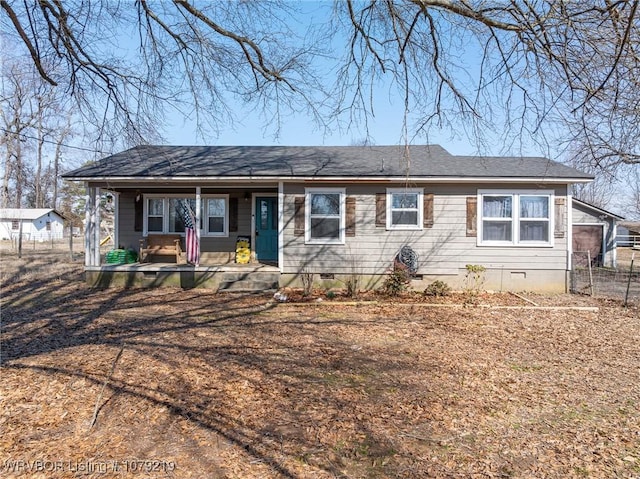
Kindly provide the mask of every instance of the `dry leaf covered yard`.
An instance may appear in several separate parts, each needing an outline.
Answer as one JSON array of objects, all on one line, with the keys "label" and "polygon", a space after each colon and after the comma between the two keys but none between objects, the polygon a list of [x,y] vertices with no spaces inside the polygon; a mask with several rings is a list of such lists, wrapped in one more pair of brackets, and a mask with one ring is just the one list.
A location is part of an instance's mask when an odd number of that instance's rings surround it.
[{"label": "dry leaf covered yard", "polygon": [[198,290],[89,290],[82,284],[79,264],[45,265],[41,259],[2,260],[2,365],[0,387],[1,477],[269,478],[392,477],[493,478],[640,477],[640,321],[638,308],[572,297],[534,298],[536,304],[597,307],[593,309],[540,309],[523,300],[520,308],[398,306],[392,303],[353,305],[276,304],[267,296],[229,296]]}]

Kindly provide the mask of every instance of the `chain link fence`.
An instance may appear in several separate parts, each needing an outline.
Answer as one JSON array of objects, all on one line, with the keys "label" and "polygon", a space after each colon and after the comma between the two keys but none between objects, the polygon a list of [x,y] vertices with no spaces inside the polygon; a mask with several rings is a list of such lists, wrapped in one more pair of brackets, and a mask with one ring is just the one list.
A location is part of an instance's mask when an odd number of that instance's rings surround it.
[{"label": "chain link fence", "polygon": [[636,260],[619,262],[617,269],[598,266],[597,258],[591,258],[587,252],[574,252],[572,259],[573,268],[570,277],[570,288],[572,293],[615,299],[628,303],[640,304],[640,250]]}]

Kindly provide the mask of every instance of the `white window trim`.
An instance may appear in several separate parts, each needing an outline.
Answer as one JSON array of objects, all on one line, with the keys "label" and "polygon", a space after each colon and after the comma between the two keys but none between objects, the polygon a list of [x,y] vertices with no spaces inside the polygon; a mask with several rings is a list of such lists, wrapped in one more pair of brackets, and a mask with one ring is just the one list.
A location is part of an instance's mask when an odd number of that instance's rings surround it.
[{"label": "white window trim", "polygon": [[[423,219],[424,211],[424,188],[387,188],[386,199],[386,230],[423,230],[424,228],[423,224],[424,218]],[[392,220],[393,204],[392,200],[394,194],[401,194],[404,193],[410,193],[417,194],[417,225],[393,225]],[[413,209],[404,209],[408,211],[413,211]]]},{"label": "white window trim", "polygon": [[[143,195],[143,236],[153,235],[158,234],[166,234],[168,227],[168,201],[166,200],[164,195],[157,195],[154,194],[150,195]],[[148,226],[149,214],[148,203],[150,199],[159,199],[163,200],[163,222],[162,231],[149,231]]]},{"label": "white window trim", "polygon": [[[346,188],[319,188],[305,188],[305,244],[345,244],[346,212],[345,202],[346,196]],[[339,207],[339,219],[340,223],[339,230],[339,238],[333,239],[311,238],[311,194],[340,194]]]},{"label": "white window trim", "polygon": [[[205,206],[203,214],[203,226],[202,235],[209,237],[229,237],[229,194],[212,194],[202,196]],[[217,198],[223,198],[225,203],[224,213],[223,232],[209,232],[209,223],[208,200]]]},{"label": "white window trim", "polygon": [[[477,246],[523,247],[544,247],[548,248],[554,246],[554,233],[555,227],[554,223],[555,213],[555,192],[552,190],[517,190],[491,189],[489,190],[478,190],[477,197]],[[512,215],[511,219],[512,227],[512,241],[499,241],[493,240],[487,241],[483,241],[483,196],[512,196]],[[520,241],[520,196],[539,196],[548,198],[549,226],[549,236],[548,241]]]},{"label": "white window trim", "polygon": [[[145,194],[143,197],[143,236],[166,234],[173,234],[185,236],[186,232],[169,232],[169,200],[176,198],[196,199],[196,196],[192,194]],[[200,230],[200,235],[204,237],[229,237],[229,194],[208,194],[200,196],[205,205],[201,222],[203,226]],[[220,233],[208,233],[208,203],[205,201],[210,198],[224,198],[225,204],[224,232]],[[162,231],[148,231],[148,199],[161,199],[163,202],[163,226]]]}]

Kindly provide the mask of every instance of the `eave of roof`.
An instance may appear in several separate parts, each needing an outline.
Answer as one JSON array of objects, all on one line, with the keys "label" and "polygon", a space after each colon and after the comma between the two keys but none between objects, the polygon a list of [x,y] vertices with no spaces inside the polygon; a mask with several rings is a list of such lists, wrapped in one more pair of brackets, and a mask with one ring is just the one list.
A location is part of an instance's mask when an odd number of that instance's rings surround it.
[{"label": "eave of roof", "polygon": [[584,207],[605,215],[609,216],[618,220],[624,220],[624,217],[618,215],[596,206],[576,198],[572,198],[572,201],[577,204]]},{"label": "eave of roof", "polygon": [[226,183],[247,182],[251,183],[304,182],[328,183],[332,182],[369,183],[376,182],[380,183],[416,182],[447,183],[502,183],[506,182],[523,183],[556,183],[560,184],[573,183],[586,183],[591,182],[593,178],[575,177],[533,177],[493,176],[489,177],[429,176],[361,176],[357,177],[349,176],[289,176],[285,177],[279,176],[234,176],[228,177],[204,176],[146,177],[132,177],[106,176],[104,177],[74,177],[72,181],[99,182],[107,183],[164,184],[169,182],[182,184],[191,183]]},{"label": "eave of roof", "polygon": [[19,220],[17,219],[32,220],[36,220],[49,213],[53,213],[64,220],[66,218],[59,212],[52,208],[5,208],[0,210],[0,218],[4,219]]}]

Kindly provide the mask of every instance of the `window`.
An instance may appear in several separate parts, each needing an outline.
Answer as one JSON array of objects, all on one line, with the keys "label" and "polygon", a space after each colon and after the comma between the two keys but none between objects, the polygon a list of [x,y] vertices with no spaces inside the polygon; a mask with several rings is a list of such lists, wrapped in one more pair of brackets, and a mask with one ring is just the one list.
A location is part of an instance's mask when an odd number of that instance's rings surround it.
[{"label": "window", "polygon": [[[188,227],[195,223],[196,200],[192,197],[172,196],[167,197],[151,196],[146,198],[145,207],[145,229],[144,234],[153,233],[184,233]],[[212,236],[228,236],[228,195],[203,195],[201,203],[200,226],[203,235]]]},{"label": "window", "polygon": [[192,227],[195,222],[195,198],[168,198],[168,214],[169,224],[168,231],[171,233],[184,233],[187,227]]},{"label": "window", "polygon": [[15,231],[19,230],[19,220],[12,220],[11,229]]},{"label": "window", "polygon": [[149,198],[147,211],[148,215],[147,224],[147,232],[163,232],[164,228],[164,200],[161,198]]},{"label": "window", "polygon": [[228,207],[227,209],[228,200],[228,196],[220,196],[216,197],[209,197],[205,199],[206,211],[206,234],[217,236],[227,236],[228,226]]},{"label": "window", "polygon": [[388,211],[386,215],[387,221],[387,229],[405,230],[412,229],[422,229],[423,221],[423,189],[396,188],[398,189],[387,188],[387,200],[386,202]]},{"label": "window", "polygon": [[345,189],[312,189],[310,188],[306,190],[306,242],[320,244],[331,243],[344,244],[345,222]]},{"label": "window", "polygon": [[498,191],[479,191],[479,197],[481,214],[479,224],[481,231],[479,238],[479,244],[483,245],[552,246],[551,204],[552,205],[553,192],[547,191],[524,191],[512,193],[506,193]]},{"label": "window", "polygon": [[46,221],[45,227],[46,231],[51,231],[51,221]]}]

